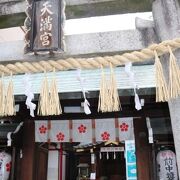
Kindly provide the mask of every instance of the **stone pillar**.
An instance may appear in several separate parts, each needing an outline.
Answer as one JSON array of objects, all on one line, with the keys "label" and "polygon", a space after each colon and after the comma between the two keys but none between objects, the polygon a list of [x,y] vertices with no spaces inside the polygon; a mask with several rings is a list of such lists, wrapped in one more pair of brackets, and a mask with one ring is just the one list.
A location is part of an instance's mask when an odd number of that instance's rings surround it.
[{"label": "stone pillar", "polygon": [[[168,39],[179,38],[180,36],[180,8],[178,0],[155,0],[152,7],[155,26],[155,30],[160,41],[163,41]],[[177,99],[174,100],[168,101],[170,113],[173,132],[177,159],[178,171],[180,176],[180,98]],[[164,69],[165,76],[168,77],[168,69],[169,65],[168,64],[168,60],[169,56],[167,55],[165,56],[164,57],[164,61],[162,61]],[[174,53],[178,60],[179,66],[180,64],[180,49]]]}]

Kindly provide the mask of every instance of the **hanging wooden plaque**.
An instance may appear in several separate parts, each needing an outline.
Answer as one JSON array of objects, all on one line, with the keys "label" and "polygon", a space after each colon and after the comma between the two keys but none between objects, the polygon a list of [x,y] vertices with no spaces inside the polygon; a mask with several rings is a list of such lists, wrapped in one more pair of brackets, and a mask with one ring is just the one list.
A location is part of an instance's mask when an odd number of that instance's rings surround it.
[{"label": "hanging wooden plaque", "polygon": [[[25,52],[54,51],[59,51],[63,50],[63,34],[64,14],[64,4],[63,0],[33,0],[29,9],[27,12],[30,19],[30,26],[29,30],[28,35],[25,36],[27,44],[25,51]],[[25,25],[27,24],[26,22]]]}]

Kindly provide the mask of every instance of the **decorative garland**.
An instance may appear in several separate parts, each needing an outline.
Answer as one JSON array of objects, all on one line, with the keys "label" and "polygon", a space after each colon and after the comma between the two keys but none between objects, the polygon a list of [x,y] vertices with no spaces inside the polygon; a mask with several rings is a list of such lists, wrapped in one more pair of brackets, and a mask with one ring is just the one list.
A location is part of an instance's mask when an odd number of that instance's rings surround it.
[{"label": "decorative garland", "polygon": [[[55,69],[59,71],[65,70],[76,69],[89,69],[102,68],[102,77],[100,91],[99,103],[98,107],[98,111],[107,112],[117,111],[121,108],[120,104],[120,100],[118,99],[117,88],[115,77],[113,71],[113,67],[124,65],[129,62],[140,62],[154,58],[155,58],[156,82],[156,102],[162,102],[167,101],[171,99],[176,98],[180,95],[180,70],[175,57],[172,52],[180,47],[180,38],[177,39],[165,41],[159,44],[154,44],[140,51],[135,51],[131,53],[125,53],[121,55],[107,56],[103,57],[87,58],[75,58],[61,59],[56,61],[52,60],[36,62],[26,62],[4,65],[0,65],[0,71],[6,75],[13,74],[36,73],[51,71]],[[166,53],[170,53],[169,68],[169,83],[167,83],[165,79],[161,62],[159,56],[166,54]],[[48,107],[48,103],[47,101],[49,98],[49,92],[54,92],[50,94],[55,94],[58,99],[56,87],[56,83],[53,81],[53,90],[47,90],[46,94],[44,89],[42,89],[39,103],[42,108],[45,104],[41,102],[46,102]],[[53,112],[49,110],[45,109],[38,110],[39,114],[44,115],[61,114],[61,109],[59,104],[51,97],[51,104],[53,107],[52,102],[56,103]],[[110,67],[110,78],[109,83],[105,82],[105,76],[103,70],[104,67]],[[47,87],[47,81],[45,78],[43,85]],[[8,115],[12,115],[12,111],[11,113],[7,114]],[[13,102],[10,104],[13,105]]]}]

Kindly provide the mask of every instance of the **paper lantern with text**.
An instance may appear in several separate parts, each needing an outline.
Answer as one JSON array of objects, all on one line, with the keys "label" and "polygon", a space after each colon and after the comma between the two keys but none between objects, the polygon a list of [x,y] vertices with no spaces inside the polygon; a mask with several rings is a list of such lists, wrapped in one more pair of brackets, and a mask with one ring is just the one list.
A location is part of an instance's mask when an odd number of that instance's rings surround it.
[{"label": "paper lantern with text", "polygon": [[158,168],[157,170],[158,180],[178,180],[177,168],[176,161],[176,156],[174,152],[170,150],[164,150],[160,151],[157,155],[157,159],[156,157]]},{"label": "paper lantern with text", "polygon": [[10,173],[11,169],[11,155],[5,152],[0,152],[0,180],[8,180],[9,178]]}]

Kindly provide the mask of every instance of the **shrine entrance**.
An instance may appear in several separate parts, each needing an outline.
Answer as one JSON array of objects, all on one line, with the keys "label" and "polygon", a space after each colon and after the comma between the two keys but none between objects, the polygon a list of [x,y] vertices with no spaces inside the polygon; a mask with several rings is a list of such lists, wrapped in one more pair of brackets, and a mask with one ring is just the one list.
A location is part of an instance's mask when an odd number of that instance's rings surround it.
[{"label": "shrine entrance", "polygon": [[[59,177],[63,177],[62,170],[65,165],[62,161],[62,153],[65,153],[67,166],[66,167],[66,178],[70,180],[97,179],[126,179],[126,168],[127,162],[125,162],[125,158],[128,154],[125,152],[125,148],[126,142],[130,141],[134,142],[134,147],[132,156],[135,156],[134,126],[132,117],[127,117],[125,118],[109,118],[87,119],[77,120],[75,119],[71,120],[67,120],[35,121],[35,138],[36,142],[52,142],[57,144],[61,144],[62,148],[59,156],[59,166],[61,171]],[[136,157],[133,162],[133,171],[132,176],[135,177],[137,176],[136,163]],[[46,128],[50,125],[51,129]]]},{"label": "shrine entrance", "polygon": [[110,153],[108,159],[107,158],[107,154],[103,155],[102,159],[98,159],[98,165],[99,173],[99,177],[103,177],[104,179],[115,180],[126,180],[126,168],[125,161],[124,152],[120,152],[116,154],[116,157],[114,157],[114,153]]},{"label": "shrine entrance", "polygon": [[124,144],[111,142],[107,143],[101,142],[97,142],[99,143],[91,144],[87,144],[74,146],[75,151],[74,152],[65,153],[67,154],[66,159],[66,178],[70,180],[84,180],[91,179],[95,173],[96,179],[97,180],[125,180],[126,178],[126,163],[124,153],[125,148]]},{"label": "shrine entrance", "polygon": [[[173,140],[171,126],[169,118],[161,117],[163,118],[122,118],[93,119],[87,120],[57,121],[51,121],[51,139],[57,146],[57,154],[55,159],[51,161],[54,169],[54,171],[48,167],[49,171],[54,177],[56,171],[57,177],[62,177],[62,180],[87,180],[91,179],[102,180],[119,180],[132,179],[129,177],[138,177],[138,179],[144,179],[149,180],[152,178],[158,180],[156,156],[159,151],[157,147],[164,145],[173,147]],[[40,133],[48,130],[41,128],[48,124],[48,121],[36,121],[36,127],[37,131],[36,136],[36,140],[46,141],[48,145],[46,133]],[[79,132],[83,132],[88,130],[88,126],[92,131],[91,142],[78,142],[80,138],[83,139],[84,133],[79,134]],[[111,128],[114,124],[115,140],[97,141],[93,142],[94,138],[108,138],[107,132],[113,134],[113,130],[107,128]],[[128,120],[133,123],[133,136],[131,132],[127,137],[127,130],[131,123],[127,126]],[[78,141],[76,142],[59,142],[65,140],[68,127],[70,127],[69,131],[72,138],[68,138],[67,141]],[[150,127],[147,122],[148,119],[153,130],[153,134],[150,134]],[[132,145],[127,143],[132,141],[134,142],[134,149],[132,149]],[[126,136],[122,134],[121,130],[126,132]],[[111,122],[111,126],[107,126],[109,120]],[[124,139],[130,137],[132,138],[132,140]],[[49,175],[48,180],[53,179]],[[63,128],[63,125],[67,126],[67,128]],[[56,167],[55,166],[55,160],[57,160]],[[87,140],[89,135],[84,138]],[[97,126],[99,122],[101,126]],[[75,136],[77,132],[79,136]],[[97,136],[99,132],[101,136]],[[119,122],[118,127],[116,122]],[[100,133],[101,130],[104,134]],[[59,130],[61,130],[61,135],[59,131]],[[61,136],[63,132],[64,136]],[[51,156],[49,152],[49,157]]]},{"label": "shrine entrance", "polygon": [[[147,104],[143,111],[134,113],[132,108],[128,105],[121,115],[117,114],[112,114],[100,115],[86,116],[79,114],[73,114],[67,117],[57,118],[47,119],[39,119],[35,120],[35,124],[32,120],[24,122],[24,142],[30,145],[22,147],[23,155],[21,168],[35,164],[33,175],[34,180],[44,180],[43,178],[47,176],[47,180],[78,180],[78,178],[81,180],[90,178],[95,172],[95,180],[101,180],[106,179],[121,180],[128,179],[127,175],[127,171],[129,168],[129,172],[135,172],[135,168],[131,169],[132,165],[128,167],[126,160],[126,143],[133,133],[131,133],[127,136],[128,131],[126,131],[127,127],[123,123],[129,123],[128,127],[133,127],[134,139],[136,150],[136,161],[137,179],[140,180],[152,180],[150,179],[158,180],[156,157],[159,151],[155,146],[169,145],[173,145],[173,138],[171,130],[171,126],[167,104],[163,103],[157,104]],[[112,139],[102,141],[102,132],[104,138],[109,137],[104,135],[107,130],[110,134]],[[148,126],[146,120],[148,116],[154,133],[149,135],[150,127]],[[82,133],[84,129],[86,130],[90,130],[90,135],[83,133],[79,134],[80,130]],[[40,163],[44,162],[45,167],[38,168]],[[27,160],[34,160],[31,164],[27,164]],[[25,177],[25,171],[21,171],[21,176]],[[114,148],[122,148],[117,152],[116,153]],[[152,137],[153,134],[153,139],[152,143],[148,142]],[[79,177],[79,171],[84,177]],[[45,146],[50,144],[57,147],[49,146]],[[123,135],[122,130],[127,133]],[[48,149],[48,153],[43,150]],[[34,149],[30,148],[34,146],[36,147]],[[16,178],[20,180],[25,178]],[[48,127],[52,127],[48,131]],[[89,176],[85,177],[86,173]],[[27,139],[27,137],[32,139]]]}]

